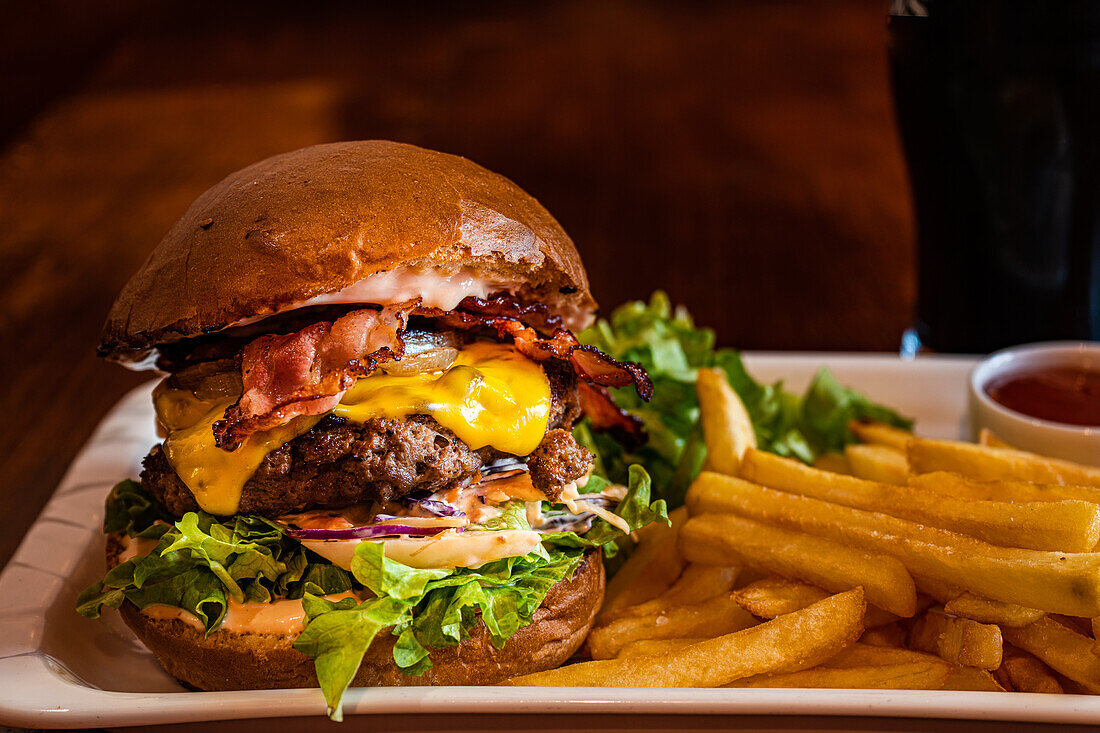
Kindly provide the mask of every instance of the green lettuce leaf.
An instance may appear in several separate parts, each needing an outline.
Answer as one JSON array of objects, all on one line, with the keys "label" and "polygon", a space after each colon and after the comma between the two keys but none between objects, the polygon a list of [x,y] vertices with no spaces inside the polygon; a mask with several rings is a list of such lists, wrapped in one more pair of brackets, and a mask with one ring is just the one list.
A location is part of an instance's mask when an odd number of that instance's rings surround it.
[{"label": "green lettuce leaf", "polygon": [[647,303],[636,301],[622,305],[578,336],[582,342],[593,345],[616,359],[639,362],[655,384],[653,399],[646,404],[631,389],[612,390],[613,398],[618,405],[643,420],[649,438],[646,444],[629,453],[608,435],[594,431],[586,420],[573,431],[576,439],[596,454],[596,470],[614,482],[627,483],[631,464],[643,464],[653,479],[655,496],[665,499],[670,509],[682,505],[688,487],[701,469],[706,456],[694,383],[698,368],[720,368],[744,403],[753,423],[760,449],[812,463],[819,454],[840,449],[856,440],[846,426],[851,419],[871,418],[909,430],[913,422],[839,384],[826,369],[819,371],[802,397],[784,390],[783,383],[761,384],[748,373],[737,350],[715,347],[714,331],[696,326],[684,307],[673,308],[664,292],[656,291]]},{"label": "green lettuce leaf", "polygon": [[476,569],[430,570],[412,568],[385,557],[381,543],[358,544],[352,566],[355,578],[377,595],[356,605],[352,598],[334,602],[306,594],[304,601],[308,624],[293,646],[314,659],[319,682],[334,720],[341,720],[341,699],[361,664],[363,654],[381,630],[389,628],[394,640],[393,655],[396,664],[407,674],[419,675],[431,668],[430,650],[460,644],[483,621],[493,644],[499,648],[521,627],[528,625],[549,589],[566,577],[571,577],[583,558],[583,550],[565,547],[548,553],[494,561]]},{"label": "green lettuce leaf", "polygon": [[177,521],[165,521],[163,511],[155,509],[156,501],[135,482],[123,481],[108,496],[105,526],[131,536],[159,539],[155,548],[146,556],[133,558],[111,569],[102,580],[79,594],[76,611],[89,618],[98,618],[104,606],[117,609],[125,599],[141,608],[154,603],[174,606],[190,612],[201,620],[208,634],[220,625],[231,597],[241,601],[268,601],[276,597],[300,598],[307,592],[323,595],[343,592],[354,588],[351,574],[306,550],[299,542],[286,537],[275,523],[261,517],[239,516],[222,520],[201,512],[189,512]]}]

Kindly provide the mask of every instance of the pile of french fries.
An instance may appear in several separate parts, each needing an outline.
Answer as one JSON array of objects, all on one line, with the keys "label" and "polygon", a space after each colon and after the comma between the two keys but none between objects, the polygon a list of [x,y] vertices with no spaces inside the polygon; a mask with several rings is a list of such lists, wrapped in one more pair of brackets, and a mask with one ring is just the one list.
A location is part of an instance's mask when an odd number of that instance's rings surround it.
[{"label": "pile of french fries", "polygon": [[1100,685],[1100,470],[1011,449],[985,433],[978,444],[924,439],[882,424],[852,424],[851,429],[862,442],[822,458],[815,467],[757,450],[749,415],[720,372],[700,369],[698,386],[708,463],[688,492],[686,506],[671,513],[671,526],[655,525],[638,533],[636,550],[609,583],[604,604],[586,643],[591,660],[510,680],[514,685],[846,688],[1099,693]]}]

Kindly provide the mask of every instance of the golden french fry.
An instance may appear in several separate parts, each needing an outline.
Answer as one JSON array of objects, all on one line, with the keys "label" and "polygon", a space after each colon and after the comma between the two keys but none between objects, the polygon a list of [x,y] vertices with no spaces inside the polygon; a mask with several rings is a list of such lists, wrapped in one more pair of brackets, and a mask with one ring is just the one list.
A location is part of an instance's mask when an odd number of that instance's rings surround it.
[{"label": "golden french fry", "polygon": [[900,616],[910,616],[915,612],[916,595],[912,580],[902,564],[892,558],[867,552],[807,534],[763,524],[733,515],[709,514],[693,517],[680,532],[680,551],[692,562],[719,564],[739,563],[760,568],[784,577],[804,581],[832,592],[862,586],[871,602]]},{"label": "golden french fry", "polygon": [[1060,694],[1065,692],[1064,688],[1052,671],[1042,662],[1031,654],[1018,650],[1014,650],[1004,658],[1003,667],[1015,690],[1021,692],[1047,693]]},{"label": "golden french fry", "polygon": [[821,667],[790,673],[758,676],[729,683],[725,687],[760,688],[801,688],[931,690],[939,689],[952,673],[952,666],[932,656],[928,661],[858,667],[835,668]]},{"label": "golden french fry", "polygon": [[518,686],[689,687],[714,687],[755,675],[796,671],[814,666],[835,655],[858,638],[862,630],[861,620],[866,609],[862,589],[856,588],[821,601],[805,609],[743,630],[672,650],[666,654],[591,661],[513,678],[502,684]]},{"label": "golden french fry", "polygon": [[935,654],[953,664],[995,671],[1001,665],[1003,654],[1003,640],[1000,628],[995,625],[983,624],[968,619],[949,616],[931,609],[919,619],[911,631],[910,647]]},{"label": "golden french fry", "polygon": [[656,598],[634,606],[630,606],[604,614],[601,620],[605,624],[615,619],[628,616],[643,616],[657,613],[672,607],[697,604],[730,591],[736,581],[740,568],[736,566],[728,567],[710,565],[688,564],[679,578],[666,592]]},{"label": "golden french fry", "polygon": [[988,599],[969,592],[965,592],[945,602],[944,610],[949,614],[966,618],[983,623],[1017,627],[1033,623],[1043,616],[1044,612],[1040,610]]},{"label": "golden french fry", "polygon": [[1057,614],[1051,614],[1052,619],[1084,636],[1090,636],[1092,631],[1091,619]]},{"label": "golden french fry", "polygon": [[886,424],[874,421],[857,421],[849,422],[848,428],[862,443],[886,446],[903,454],[906,450],[907,442],[914,437],[912,433]]},{"label": "golden french fry", "polygon": [[955,666],[948,678],[939,689],[944,690],[996,692],[1005,692],[1007,688],[997,681],[991,672],[974,667]]},{"label": "golden french fry", "polygon": [[[828,592],[815,586],[783,578],[777,577],[762,580],[735,590],[731,595],[742,607],[756,617],[769,619],[801,609],[828,596]],[[872,605],[868,605],[864,620],[864,627],[868,629],[896,622],[901,617]]]},{"label": "golden french fry", "polygon": [[599,616],[601,620],[626,607],[634,606],[657,597],[667,591],[680,575],[684,565],[684,561],[677,549],[678,526],[687,519],[687,511],[684,506],[670,513],[671,526],[656,523],[646,526],[647,532],[641,536],[633,553],[607,583],[603,604]]},{"label": "golden french fry", "polygon": [[690,638],[660,639],[638,639],[623,646],[616,655],[616,658],[658,655],[662,655],[677,649],[704,641],[712,637],[692,637]]},{"label": "golden french fry", "polygon": [[965,593],[964,589],[958,586],[931,578],[919,575],[913,575],[914,582],[919,592],[930,597],[941,604],[945,604]]},{"label": "golden french fry", "polygon": [[699,604],[669,608],[650,615],[623,617],[593,629],[589,634],[587,642],[592,658],[597,660],[613,658],[624,645],[639,639],[658,639],[695,637],[726,634],[757,624],[756,619],[741,607],[726,593]]},{"label": "golden french fry", "polygon": [[1077,501],[1017,503],[967,500],[934,495],[903,485],[898,486],[824,472],[796,461],[760,451],[750,450],[743,457],[741,471],[743,478],[765,486],[866,511],[877,512],[972,536],[992,544],[1038,550],[1069,552],[1089,552],[1100,540],[1100,505]]},{"label": "golden french fry", "polygon": [[1019,628],[1006,627],[1002,629],[1005,640],[1028,652],[1065,677],[1076,682],[1093,693],[1100,693],[1100,657],[1093,650],[1094,640],[1077,632],[1049,617],[1045,617],[1032,624]]},{"label": "golden french fry", "polygon": [[[762,487],[743,480],[703,471],[687,493],[694,511],[731,512],[746,518],[816,535],[846,546],[895,557],[913,573],[964,587],[985,597],[1045,611],[1092,617],[1100,614],[1100,555],[1088,553],[1071,554],[998,547],[964,535],[892,517]],[[896,613],[895,609],[874,600],[874,604]]]},{"label": "golden french fry", "polygon": [[868,609],[864,619],[864,625],[866,629],[871,629],[895,623],[902,618],[897,615],[873,605],[868,605]]},{"label": "golden french fry", "polygon": [[837,452],[830,452],[819,455],[814,461],[814,466],[822,470],[840,474],[852,474],[852,469],[845,454]]},{"label": "golden french fry", "polygon": [[987,428],[982,428],[979,432],[978,444],[989,447],[1000,448],[1013,449],[1015,448],[999,438]]},{"label": "golden french fry", "polygon": [[[1007,670],[1002,661],[1002,666],[996,670],[991,671],[990,673],[994,680],[1008,692],[1016,691],[1009,676]],[[960,668],[963,669],[977,669],[975,668]]]},{"label": "golden french fry", "polygon": [[861,644],[878,647],[901,648],[905,647],[906,635],[905,630],[896,623],[866,630],[860,639]]},{"label": "golden french fry", "polygon": [[962,499],[1019,502],[1051,502],[1074,500],[1100,504],[1100,487],[1035,483],[1024,481],[980,481],[967,478],[955,473],[937,471],[923,474],[909,474],[909,485],[913,488]]},{"label": "golden french fry", "polygon": [[862,444],[852,444],[845,447],[845,455],[852,475],[862,479],[901,486],[907,486],[909,470],[906,455],[886,446]]},{"label": "golden french fry", "polygon": [[733,475],[737,473],[740,457],[746,449],[756,447],[756,437],[752,423],[744,404],[729,384],[723,370],[702,368],[697,371],[696,386],[700,406],[701,420],[707,452],[706,465],[708,469]]},{"label": "golden french fry", "polygon": [[857,642],[839,653],[834,657],[822,663],[822,667],[835,668],[863,667],[904,664],[926,662],[930,660],[941,661],[937,656],[900,648],[871,645],[861,642]]},{"label": "golden french fry", "polygon": [[831,594],[816,586],[782,578],[770,578],[739,589],[731,594],[733,599],[743,608],[754,616],[770,619],[799,610],[819,601]]},{"label": "golden french fry", "polygon": [[1042,483],[1094,486],[1100,486],[1100,468],[1049,458],[1032,453],[1004,448],[996,448],[963,442],[915,438],[908,443],[907,452],[912,472],[950,471],[979,480],[1018,480]]}]

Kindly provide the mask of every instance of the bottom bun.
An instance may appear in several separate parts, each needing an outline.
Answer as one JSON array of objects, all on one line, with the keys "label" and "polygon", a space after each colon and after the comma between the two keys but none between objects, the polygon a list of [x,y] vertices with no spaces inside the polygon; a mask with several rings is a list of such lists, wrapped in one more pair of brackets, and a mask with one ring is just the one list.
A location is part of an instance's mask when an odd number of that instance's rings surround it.
[{"label": "bottom bun", "polygon": [[[420,677],[404,675],[393,661],[392,650],[396,637],[381,631],[367,651],[352,686],[459,685],[492,684],[517,675],[550,669],[565,663],[583,643],[602,601],[604,590],[604,572],[599,551],[589,551],[571,580],[563,580],[551,588],[530,624],[518,630],[501,649],[494,647],[482,622],[461,645],[430,651],[433,667]],[[147,616],[127,601],[120,609],[123,619],[168,672],[182,682],[205,691],[318,687],[313,660],[291,647],[296,637],[219,631],[209,636],[179,618],[155,619]]]}]

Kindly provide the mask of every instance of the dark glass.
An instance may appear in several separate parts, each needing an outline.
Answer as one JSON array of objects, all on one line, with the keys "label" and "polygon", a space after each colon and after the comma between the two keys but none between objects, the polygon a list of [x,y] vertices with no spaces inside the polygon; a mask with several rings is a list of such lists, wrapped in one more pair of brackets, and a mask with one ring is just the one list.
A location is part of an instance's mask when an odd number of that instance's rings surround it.
[{"label": "dark glass", "polygon": [[923,345],[939,352],[986,352],[1018,343],[1056,339],[1100,339],[1100,0],[896,0],[890,5],[889,36],[891,71],[898,120],[910,174],[917,221],[918,271],[917,333]]}]

